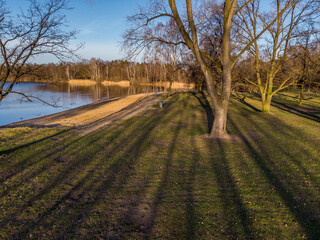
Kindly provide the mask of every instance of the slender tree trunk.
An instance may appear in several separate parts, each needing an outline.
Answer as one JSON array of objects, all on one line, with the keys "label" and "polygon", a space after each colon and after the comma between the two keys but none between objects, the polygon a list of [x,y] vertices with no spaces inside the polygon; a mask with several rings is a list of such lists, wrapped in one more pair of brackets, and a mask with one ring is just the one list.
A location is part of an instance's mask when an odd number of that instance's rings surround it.
[{"label": "slender tree trunk", "polygon": [[172,75],[174,74],[171,74],[169,84],[169,86],[167,90],[167,97],[169,97],[171,93],[172,89],[173,77]]},{"label": "slender tree trunk", "polygon": [[303,101],[304,93],[304,85],[302,82],[300,90],[299,102],[299,105],[302,105]]}]

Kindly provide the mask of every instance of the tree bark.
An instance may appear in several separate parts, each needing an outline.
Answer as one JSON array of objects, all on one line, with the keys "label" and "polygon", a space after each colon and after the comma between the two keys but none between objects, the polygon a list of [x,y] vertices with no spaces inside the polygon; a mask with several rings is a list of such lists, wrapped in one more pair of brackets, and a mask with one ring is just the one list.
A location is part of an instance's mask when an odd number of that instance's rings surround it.
[{"label": "tree bark", "polygon": [[214,115],[214,119],[213,126],[211,130],[210,137],[217,138],[226,138],[229,136],[226,129],[227,116],[228,108],[228,102],[226,101],[222,103],[221,106],[215,106]]},{"label": "tree bark", "polygon": [[214,113],[215,111],[213,126],[210,133],[210,137],[215,138],[227,138],[228,136],[226,128],[228,105],[231,91],[231,70],[232,68],[230,46],[230,36],[232,23],[232,19],[237,1],[226,0],[224,6],[224,13],[223,32],[221,64],[222,72],[222,88],[218,87],[214,80],[213,73],[203,57],[198,43],[197,28],[194,22],[193,18],[192,5],[191,0],[186,0],[187,16],[190,29],[191,37],[184,26],[177,10],[175,0],[169,0],[169,4],[178,27],[183,39],[190,50],[192,51],[204,74],[207,86],[207,90],[214,106]]},{"label": "tree bark", "polygon": [[268,113],[270,112],[270,108],[272,99],[272,95],[266,94],[266,96],[262,97],[262,112]]},{"label": "tree bark", "polygon": [[304,92],[304,85],[302,82],[300,90],[299,102],[300,107],[301,106],[303,102]]},{"label": "tree bark", "polygon": [[223,38],[222,47],[222,85],[221,94],[219,98],[215,97],[217,99],[214,104],[215,108],[215,113],[214,118],[213,127],[210,134],[210,137],[217,138],[224,138],[229,136],[226,130],[227,116],[229,102],[231,91],[231,80],[232,82],[231,71],[232,67],[231,66],[230,36],[232,24],[232,17],[234,6],[231,1],[225,1],[224,12]]}]

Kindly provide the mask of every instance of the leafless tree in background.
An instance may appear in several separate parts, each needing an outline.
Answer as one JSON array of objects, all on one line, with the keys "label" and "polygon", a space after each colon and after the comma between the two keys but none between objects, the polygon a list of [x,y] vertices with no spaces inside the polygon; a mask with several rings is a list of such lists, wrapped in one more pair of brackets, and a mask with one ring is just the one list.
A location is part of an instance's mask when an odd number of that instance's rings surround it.
[{"label": "leafless tree in background", "polygon": [[[272,97],[278,92],[286,88],[290,85],[294,83],[303,70],[300,70],[297,61],[292,61],[292,55],[290,62],[288,56],[295,50],[298,39],[311,35],[315,31],[306,28],[314,19],[318,17],[320,6],[318,0],[275,0],[274,8],[269,9],[268,13],[261,10],[260,1],[256,0],[250,3],[237,13],[241,20],[238,25],[243,31],[243,43],[253,42],[250,52],[255,58],[256,75],[254,81],[245,76],[246,81],[258,88],[260,92],[262,105],[261,110],[264,112],[270,112]],[[260,29],[270,25],[264,35],[263,41],[259,41],[256,37]],[[276,23],[271,25],[269,23],[276,17]]]},{"label": "leafless tree in background", "polygon": [[[320,75],[320,64],[319,41],[312,35],[308,34],[299,39],[298,43],[292,55],[296,58],[301,66],[301,72],[297,83],[300,88],[299,105],[302,105],[304,98],[304,92],[306,86],[309,93],[312,88],[316,89],[320,86],[316,86],[320,83],[319,73]],[[316,35],[320,34],[319,33],[320,29],[316,30]],[[307,29],[313,31],[315,29]],[[318,82],[314,81],[318,79]]]},{"label": "leafless tree in background", "polygon": [[67,0],[47,0],[43,1],[33,0],[29,0],[29,8],[25,11],[21,10],[21,14],[13,15],[6,9],[5,1],[1,0],[0,3],[0,46],[1,50],[0,63],[0,101],[4,99],[9,93],[16,93],[22,95],[30,101],[32,97],[20,92],[13,91],[13,87],[24,74],[29,74],[36,69],[27,64],[29,60],[40,55],[47,54],[53,55],[60,60],[70,60],[70,58],[75,57],[75,52],[80,46],[75,49],[69,47],[70,40],[75,39],[76,31],[66,31],[66,16],[64,12],[70,9],[67,5]]}]

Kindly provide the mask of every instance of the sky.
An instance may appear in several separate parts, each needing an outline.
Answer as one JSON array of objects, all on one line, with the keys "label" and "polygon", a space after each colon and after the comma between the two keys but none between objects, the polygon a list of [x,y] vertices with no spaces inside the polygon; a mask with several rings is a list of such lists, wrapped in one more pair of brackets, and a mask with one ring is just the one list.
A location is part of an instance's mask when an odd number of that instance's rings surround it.
[{"label": "sky", "polygon": [[[75,29],[79,31],[79,33],[76,40],[71,43],[76,46],[79,43],[85,43],[84,47],[77,52],[83,59],[89,59],[93,57],[111,61],[124,58],[124,53],[120,52],[120,43],[122,40],[121,36],[124,32],[126,28],[126,17],[136,13],[139,5],[143,6],[149,0],[94,0],[90,2],[90,0],[69,0],[69,6],[73,8],[71,11],[66,12],[67,18],[69,22],[70,29]],[[25,9],[28,5],[27,1],[23,0],[7,0],[7,7],[13,12],[17,12],[20,8]],[[43,56],[36,59],[37,63],[43,63],[54,62],[57,60],[53,57]]]},{"label": "sky", "polygon": [[[99,58],[103,60],[110,60],[123,59],[126,55],[120,51],[120,43],[122,39],[121,35],[124,33],[127,23],[125,18],[138,12],[138,6],[145,6],[150,0],[69,0],[69,6],[74,8],[66,13],[69,23],[70,29],[75,29],[79,31],[79,33],[76,40],[72,42],[72,46],[76,46],[80,43],[85,43],[84,47],[78,51],[78,55],[83,59]],[[28,5],[28,0],[6,0],[7,6],[12,13],[17,12],[21,9],[26,9]],[[58,62],[58,60],[52,56],[42,56],[31,60],[32,62],[41,63]],[[264,7],[268,7],[270,0],[262,1]],[[45,0],[37,0],[41,2]]]}]

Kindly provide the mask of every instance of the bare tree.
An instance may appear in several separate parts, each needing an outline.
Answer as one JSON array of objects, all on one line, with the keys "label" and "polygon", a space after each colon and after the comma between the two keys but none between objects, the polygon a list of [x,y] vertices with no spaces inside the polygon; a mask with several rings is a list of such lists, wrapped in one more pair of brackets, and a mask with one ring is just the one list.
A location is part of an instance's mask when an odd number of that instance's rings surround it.
[{"label": "bare tree", "polygon": [[[299,65],[301,65],[301,72],[297,83],[300,88],[299,105],[302,105],[304,97],[304,91],[306,86],[309,93],[316,78],[317,80],[317,74],[319,71],[319,54],[317,40],[311,35],[306,35],[299,41],[297,45],[293,54],[299,61]],[[316,33],[317,34],[319,33],[319,29]]]},{"label": "bare tree", "polygon": [[[162,67],[164,71],[163,72],[169,74],[165,74],[166,82],[168,77],[170,82],[168,90],[168,95],[170,95],[172,85],[174,77],[174,75],[178,70],[178,65],[181,60],[181,54],[184,48],[181,44],[167,44],[160,41],[156,42],[149,47],[147,54],[150,52],[160,57]],[[169,20],[165,25],[161,22],[157,25],[155,30],[160,37],[168,42],[172,42],[177,43],[182,40],[180,35],[179,30],[173,19],[169,19]]]},{"label": "bare tree", "polygon": [[[278,92],[286,88],[290,85],[294,83],[300,73],[300,71],[293,61],[288,61],[288,56],[294,48],[294,43],[300,38],[312,33],[305,30],[303,26],[306,25],[307,20],[311,21],[316,17],[319,12],[319,2],[312,0],[298,0],[294,1],[288,0],[276,0],[274,11],[269,10],[268,14],[261,12],[260,7],[260,1],[257,0],[252,2],[237,14],[241,20],[239,27],[243,29],[243,43],[253,42],[253,46],[250,49],[251,54],[255,57],[255,64],[256,72],[255,80],[251,80],[245,76],[246,81],[259,89],[261,95],[262,109],[263,112],[270,112],[270,107],[273,96]],[[262,28],[269,25],[263,41],[259,41],[256,37],[259,29]],[[276,22],[271,25],[272,20],[276,15]]]},{"label": "bare tree", "polygon": [[[231,71],[237,61],[243,53],[247,51],[254,41],[260,37],[268,28],[274,24],[276,18],[268,24],[249,42],[231,57],[231,33],[234,14],[238,12],[252,0],[246,0],[238,4],[238,0],[225,0],[220,4],[213,1],[205,0],[197,2],[192,2],[192,0],[186,0],[184,4],[177,5],[175,0],[159,0],[154,2],[146,9],[140,9],[140,13],[128,18],[129,22],[133,25],[125,32],[123,46],[129,49],[129,54],[133,54],[139,52],[142,48],[155,41],[173,45],[183,44],[191,51],[200,67],[206,81],[207,90],[214,106],[214,121],[210,136],[216,138],[229,138],[226,129],[227,115],[231,89]],[[220,39],[220,51],[216,51],[216,54],[212,54],[205,48],[201,45],[203,38],[205,32],[211,32],[211,36],[215,35],[212,32],[216,30],[215,28],[206,28],[203,26],[210,26],[210,21],[215,20],[212,16],[216,14],[221,17],[219,19],[221,24],[216,24],[220,29],[221,34]],[[164,17],[173,19],[181,35],[181,41],[175,42],[169,41],[155,34],[154,27]],[[221,81],[217,81],[216,74],[212,69],[212,63],[221,69]],[[286,10],[284,8],[281,12]]]},{"label": "bare tree", "polygon": [[67,0],[47,0],[43,1],[29,0],[30,5],[28,9],[16,15],[12,15],[5,7],[5,2],[2,0],[0,2],[0,48],[1,52],[0,61],[0,101],[4,99],[9,93],[16,93],[21,95],[31,101],[32,96],[28,96],[24,93],[14,91],[13,88],[22,76],[36,70],[35,68],[25,67],[29,60],[39,55],[50,54],[61,60],[70,60],[70,58],[75,56],[75,52],[80,46],[73,50],[68,46],[71,39],[75,37],[77,31],[65,31],[66,16],[64,12],[70,9],[67,5]]},{"label": "bare tree", "polygon": [[130,84],[130,85],[134,85],[136,80],[136,64],[134,63],[128,62],[125,66],[126,71],[128,80],[129,80]]},{"label": "bare tree", "polygon": [[99,81],[103,80],[105,74],[103,70],[105,65],[103,61],[101,59],[91,58],[89,64],[89,69],[91,77],[90,76],[91,80]]}]

